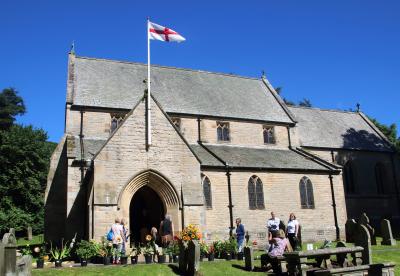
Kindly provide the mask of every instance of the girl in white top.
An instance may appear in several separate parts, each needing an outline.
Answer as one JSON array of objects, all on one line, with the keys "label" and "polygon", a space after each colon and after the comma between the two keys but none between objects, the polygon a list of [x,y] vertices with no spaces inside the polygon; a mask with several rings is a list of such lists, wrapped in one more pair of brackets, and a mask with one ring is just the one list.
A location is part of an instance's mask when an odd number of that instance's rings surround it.
[{"label": "girl in white top", "polygon": [[288,224],[287,225],[286,234],[293,249],[294,250],[296,250],[296,248],[298,241],[299,223],[296,218],[294,214],[295,213],[290,213],[289,218]]},{"label": "girl in white top", "polygon": [[119,218],[117,218],[116,217],[115,222],[111,227],[111,228],[113,232],[113,241],[112,239],[113,246],[116,250],[116,253],[113,258],[113,264],[120,263],[120,258],[119,256],[122,250],[123,237],[124,233],[123,231],[123,227]]}]

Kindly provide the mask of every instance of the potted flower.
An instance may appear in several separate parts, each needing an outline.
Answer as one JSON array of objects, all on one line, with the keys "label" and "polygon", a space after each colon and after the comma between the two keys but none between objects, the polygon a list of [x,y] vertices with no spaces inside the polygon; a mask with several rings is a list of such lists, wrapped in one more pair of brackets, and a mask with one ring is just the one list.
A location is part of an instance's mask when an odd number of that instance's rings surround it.
[{"label": "potted flower", "polygon": [[120,255],[121,266],[122,265],[127,265],[127,261],[128,257],[127,255],[121,252]]},{"label": "potted flower", "polygon": [[208,249],[208,261],[214,261],[215,253],[215,249],[213,244],[211,244]]},{"label": "potted flower", "polygon": [[89,259],[97,254],[96,249],[93,245],[93,243],[85,240],[81,240],[77,245],[76,253],[79,258],[80,258],[81,262],[81,266],[87,266],[88,259]]},{"label": "potted flower", "polygon": [[36,246],[33,250],[37,256],[36,260],[37,268],[43,268],[44,266],[44,262],[45,256],[47,256],[45,244],[40,245],[42,246]]},{"label": "potted flower", "polygon": [[62,267],[62,263],[64,259],[70,256],[71,249],[69,245],[67,245],[67,241],[64,245],[63,240],[61,242],[61,248],[56,247],[54,248],[52,247],[52,243],[49,244],[51,244],[50,253],[55,263],[55,267]]},{"label": "potted flower", "polygon": [[112,243],[108,241],[103,237],[98,247],[98,252],[97,252],[101,257],[103,261],[103,265],[110,265],[111,261],[111,257],[113,254],[113,250]]},{"label": "potted flower", "polygon": [[133,246],[129,255],[130,255],[131,261],[131,263],[132,265],[137,264],[138,257],[141,253],[141,248],[138,246]]},{"label": "potted flower", "polygon": [[207,244],[203,241],[201,241],[200,244],[200,261],[203,261],[203,259],[206,255],[207,256],[209,248]]},{"label": "potted flower", "polygon": [[228,241],[227,246],[228,247],[227,250],[231,255],[232,258],[235,258],[236,256],[236,254],[238,250],[238,244],[236,238],[232,236],[233,237],[230,237]]},{"label": "potted flower", "polygon": [[179,245],[177,240],[176,240],[170,245],[172,245],[171,249],[172,253],[173,261],[175,263],[179,262],[178,261],[180,250]]},{"label": "potted flower", "polygon": [[215,256],[217,258],[221,258],[223,257],[224,245],[222,241],[220,240],[218,240],[213,243],[213,244]]},{"label": "potted flower", "polygon": [[156,251],[157,255],[158,263],[165,263],[166,259],[166,256],[164,251],[162,247],[157,247]]},{"label": "potted flower", "polygon": [[146,264],[152,263],[153,257],[155,253],[155,246],[154,241],[151,235],[147,235],[146,238],[146,243],[144,247],[143,246],[142,250],[143,255],[144,253],[145,259]]}]

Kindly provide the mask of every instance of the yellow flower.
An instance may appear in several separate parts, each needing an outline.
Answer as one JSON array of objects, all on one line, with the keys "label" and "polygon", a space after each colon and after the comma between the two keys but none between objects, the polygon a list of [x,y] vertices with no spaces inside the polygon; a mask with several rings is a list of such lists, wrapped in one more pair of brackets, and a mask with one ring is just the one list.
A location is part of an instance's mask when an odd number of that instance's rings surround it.
[{"label": "yellow flower", "polygon": [[150,235],[146,235],[146,239],[147,241],[151,241],[152,240],[152,236]]}]

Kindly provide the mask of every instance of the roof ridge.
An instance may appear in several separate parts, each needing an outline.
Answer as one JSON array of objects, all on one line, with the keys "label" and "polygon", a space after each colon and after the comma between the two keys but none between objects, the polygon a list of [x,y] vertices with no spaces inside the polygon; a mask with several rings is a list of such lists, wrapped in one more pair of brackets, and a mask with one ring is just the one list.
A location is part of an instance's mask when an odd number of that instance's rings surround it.
[{"label": "roof ridge", "polygon": [[[198,73],[202,73],[219,75],[231,77],[261,81],[261,79],[260,78],[245,76],[238,75],[219,72],[215,72],[196,69],[185,68],[169,66],[154,64],[150,65],[158,68],[168,69],[172,69],[177,70],[194,72]],[[145,63],[131,61],[127,61],[110,59],[100,58],[81,56],[74,56],[78,59],[96,60],[101,61],[120,63],[127,64],[132,64],[136,65],[147,66],[147,64]]]},{"label": "roof ridge", "polygon": [[331,112],[346,113],[354,114],[356,115],[359,113],[355,111],[350,111],[335,109],[324,108],[314,107],[296,106],[291,106],[293,105],[287,107],[292,108],[304,109],[315,110]]}]

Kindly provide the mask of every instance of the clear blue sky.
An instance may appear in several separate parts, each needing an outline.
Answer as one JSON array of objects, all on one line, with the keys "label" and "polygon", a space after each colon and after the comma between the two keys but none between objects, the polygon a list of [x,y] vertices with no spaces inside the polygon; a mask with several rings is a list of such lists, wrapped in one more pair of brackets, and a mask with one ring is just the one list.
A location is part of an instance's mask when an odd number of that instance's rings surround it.
[{"label": "clear blue sky", "polygon": [[283,86],[283,96],[296,101],[308,97],[315,106],[323,108],[344,109],[355,108],[355,103],[360,102],[362,111],[386,124],[393,123],[400,124],[400,1],[353,0],[275,1],[268,0],[252,1],[100,1],[37,1],[0,0],[0,88],[15,87],[24,98],[27,108],[27,114],[17,119],[20,123],[29,124],[46,129],[51,141],[59,141],[64,131],[64,114],[67,66],[67,55],[72,40],[76,40],[76,55],[142,62],[146,62],[146,17],[149,16],[155,22],[180,32],[188,40],[180,44],[168,44],[156,41],[152,43],[152,61],[157,64],[259,77],[263,69],[273,86]]}]

